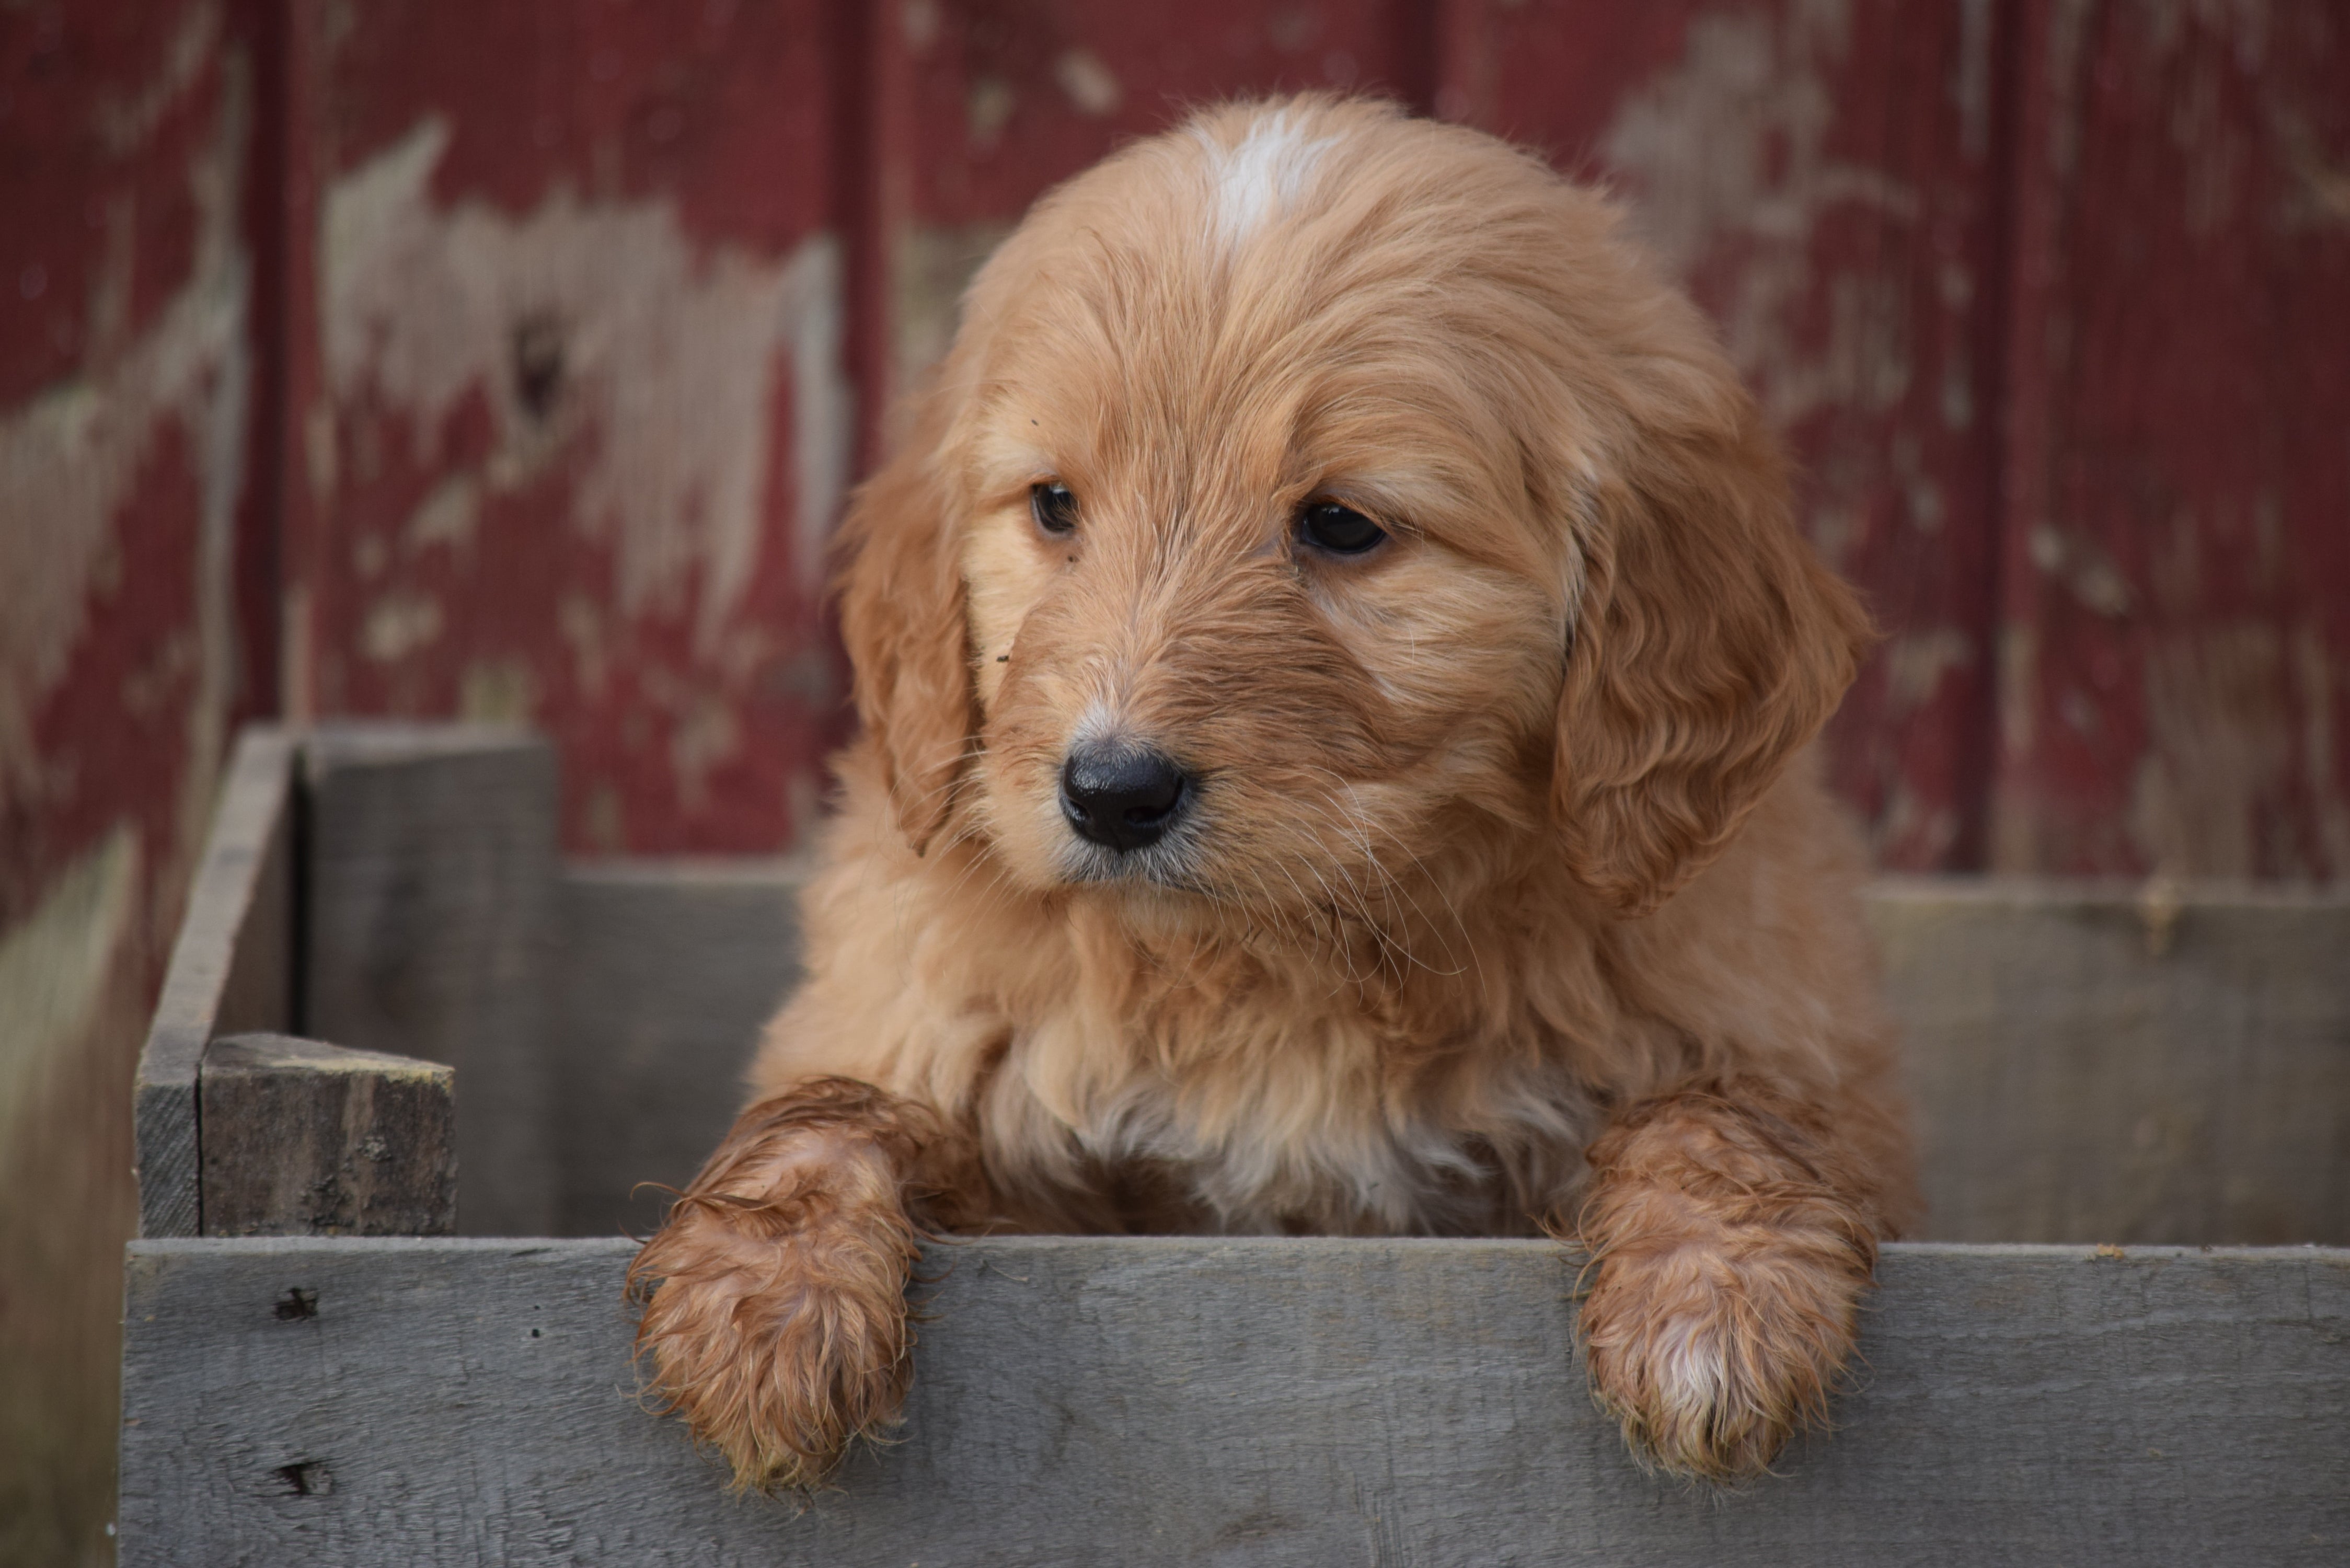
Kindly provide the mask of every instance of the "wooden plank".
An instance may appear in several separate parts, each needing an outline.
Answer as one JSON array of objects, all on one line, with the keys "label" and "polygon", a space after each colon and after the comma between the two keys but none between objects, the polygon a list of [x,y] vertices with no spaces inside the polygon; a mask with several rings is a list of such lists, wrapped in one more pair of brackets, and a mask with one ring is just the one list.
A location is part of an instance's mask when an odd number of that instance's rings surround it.
[{"label": "wooden plank", "polygon": [[453,1070],[445,1065],[272,1033],[245,1033],[213,1041],[203,1054],[200,1094],[205,1229],[210,1236],[442,1235],[454,1231],[457,1178]]},{"label": "wooden plank", "polygon": [[[1917,1111],[1929,1212],[1923,1233],[1939,1241],[2350,1244],[2350,896],[2324,893],[2041,883],[1958,878],[1887,878],[1868,894],[1889,1003],[1903,1029],[1908,1086]],[[681,1183],[723,1131],[758,1028],[797,975],[796,866],[605,862],[567,873],[556,1126],[561,1168],[560,1233],[608,1235],[618,1224],[641,1231],[659,1213],[659,1194],[629,1195],[636,1181]]]},{"label": "wooden plank", "polygon": [[838,119],[862,111],[857,69],[837,45],[854,6],[829,0],[676,6],[385,0],[348,9],[289,6],[295,191],[288,248],[293,302],[286,428],[300,433],[289,490],[289,688],[321,714],[446,714],[538,724],[563,748],[566,841],[586,851],[776,853],[814,825],[827,784],[822,759],[845,735],[846,670],[821,610],[824,543],[847,481],[853,411],[841,346],[845,294]]},{"label": "wooden plank", "polygon": [[2350,389],[2350,21],[2338,5],[2151,7],[2106,0],[2022,0],[2019,53],[2001,647],[2002,708],[1993,797],[1992,868],[2021,873],[2339,879],[2350,877],[2350,450],[2342,434]]},{"label": "wooden plank", "polygon": [[553,1146],[559,1170],[555,1228],[557,1234],[608,1236],[622,1229],[643,1234],[658,1222],[668,1198],[638,1183],[683,1187],[713,1148],[742,1105],[743,1077],[760,1028],[797,981],[800,971],[797,899],[806,867],[792,863],[654,860],[575,864],[562,877],[562,941],[556,959],[556,1071],[552,1087]]},{"label": "wooden plank", "polygon": [[546,961],[556,918],[556,784],[554,754],[544,738],[499,726],[352,723],[323,726],[306,741],[307,942],[302,1032],[354,1048],[423,1057],[455,1066],[465,1087],[457,1120],[461,1222],[471,1234],[545,1234],[553,1220],[554,1166],[546,1137]]},{"label": "wooden plank", "polygon": [[206,1044],[226,1030],[282,1030],[292,1022],[292,740],[284,731],[256,726],[241,734],[221,789],[208,839],[133,1084],[134,1126],[142,1236],[195,1236],[203,1230],[197,1103],[199,1071]]},{"label": "wooden plank", "polygon": [[2350,1242],[2350,893],[1917,880],[1880,883],[1869,902],[1893,1008],[1906,1028],[1905,1060],[1919,1127],[1929,1235],[1949,1240],[2231,1243]]},{"label": "wooden plank", "polygon": [[1773,1480],[1727,1499],[1640,1473],[1588,1398],[1575,1350],[1570,1265],[1542,1242],[1014,1239],[933,1251],[936,1285],[903,1441],[860,1456],[808,1510],[733,1499],[678,1428],[633,1405],[619,1291],[626,1243],[144,1242],[130,1257],[120,1543],[124,1568],[237,1560],[411,1565],[480,1562],[776,1564],[1119,1563],[1752,1564],[2336,1563],[2350,1535],[2350,1253],[2308,1250],[2210,1251],[1903,1246],[1886,1253],[1857,1388],[1839,1401],[1837,1435],[1797,1447]]}]

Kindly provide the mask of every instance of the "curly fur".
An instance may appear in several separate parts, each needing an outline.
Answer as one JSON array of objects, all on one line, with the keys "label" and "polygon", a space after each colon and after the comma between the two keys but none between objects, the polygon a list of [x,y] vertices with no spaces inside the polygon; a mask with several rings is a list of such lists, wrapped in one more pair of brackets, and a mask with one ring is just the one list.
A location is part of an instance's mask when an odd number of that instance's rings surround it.
[{"label": "curly fur", "polygon": [[[1857,849],[1800,756],[1849,681],[1868,632],[1858,605],[1792,526],[1782,462],[1701,319],[1623,239],[1611,204],[1492,139],[1360,102],[1310,98],[1221,108],[1126,151],[1045,199],[974,281],[957,340],[899,456],[860,493],[845,530],[841,617],[864,732],[838,761],[843,794],[806,908],[809,980],[769,1028],[752,1075],[759,1099],[636,1265],[655,1387],[754,1485],[810,1485],[855,1434],[886,1428],[906,1386],[902,1293],[918,1219],[1045,1230],[1577,1235],[1595,1259],[1582,1326],[1596,1392],[1654,1462],[1705,1478],[1752,1476],[1826,1406],[1875,1256],[1908,1205],[1908,1162],[1856,898]],[[1071,834],[1055,795],[1072,741],[1111,732],[1161,747],[1199,781],[1193,808],[1158,846],[1117,857]],[[1391,536],[1358,560],[1315,555],[1292,524],[1317,499],[1358,508]],[[1050,478],[1077,498],[1076,532],[1051,536],[1030,517],[1029,487]]]}]

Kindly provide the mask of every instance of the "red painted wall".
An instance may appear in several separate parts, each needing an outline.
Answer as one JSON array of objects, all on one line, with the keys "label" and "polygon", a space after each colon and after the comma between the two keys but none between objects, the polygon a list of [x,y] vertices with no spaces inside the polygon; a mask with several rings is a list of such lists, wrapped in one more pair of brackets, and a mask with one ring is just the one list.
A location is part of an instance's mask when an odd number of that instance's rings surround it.
[{"label": "red painted wall", "polygon": [[1619,187],[1654,245],[1707,306],[1803,463],[1804,518],[1822,549],[1868,591],[1887,638],[1829,736],[1830,771],[1891,867],[2334,877],[2346,859],[2343,501],[2344,235],[2340,25],[2319,3],[2235,14],[1992,0],[1612,4],[1600,0],[1367,0],[1132,7],[1017,0],[702,8],[405,4],[293,13],[291,159],[309,200],[287,224],[296,321],[286,451],[286,699],[294,711],[526,715],[559,735],[570,771],[566,836],[581,849],[774,850],[795,841],[817,806],[844,676],[819,618],[819,539],[846,472],[868,467],[889,439],[888,402],[942,347],[962,279],[1041,190],[1204,98],[1317,86],[1375,89],[1542,147],[1562,168]]}]

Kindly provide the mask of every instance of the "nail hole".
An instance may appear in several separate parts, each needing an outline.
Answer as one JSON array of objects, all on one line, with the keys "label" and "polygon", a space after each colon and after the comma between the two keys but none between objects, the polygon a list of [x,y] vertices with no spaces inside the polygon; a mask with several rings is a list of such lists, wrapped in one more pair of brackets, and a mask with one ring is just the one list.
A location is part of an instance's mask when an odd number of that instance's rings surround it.
[{"label": "nail hole", "polygon": [[285,1485],[289,1495],[301,1496],[319,1496],[331,1494],[333,1488],[332,1473],[322,1461],[299,1461],[276,1468],[276,1474]]},{"label": "nail hole", "polygon": [[566,369],[565,343],[560,325],[550,316],[533,315],[517,321],[513,330],[512,351],[516,396],[533,420],[544,421],[552,411],[559,397]]}]

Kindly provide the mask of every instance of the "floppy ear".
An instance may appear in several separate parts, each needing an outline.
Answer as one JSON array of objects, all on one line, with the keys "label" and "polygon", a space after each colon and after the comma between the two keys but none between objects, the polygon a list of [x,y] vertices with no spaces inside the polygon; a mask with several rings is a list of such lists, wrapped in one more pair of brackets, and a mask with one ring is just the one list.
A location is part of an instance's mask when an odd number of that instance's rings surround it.
[{"label": "floppy ear", "polygon": [[857,493],[838,537],[842,566],[837,577],[843,639],[853,667],[855,701],[862,725],[879,754],[897,824],[920,855],[944,824],[977,724],[963,583],[951,534],[950,496],[937,460],[939,421],[925,420],[914,441]]},{"label": "floppy ear", "polygon": [[1643,434],[1627,472],[1596,495],[1584,543],[1585,587],[1558,714],[1552,804],[1577,876],[1627,917],[1649,913],[1718,855],[1784,766],[1834,711],[1872,634],[1856,595],[1821,564],[1791,520],[1783,466],[1750,406],[1731,430]]}]

